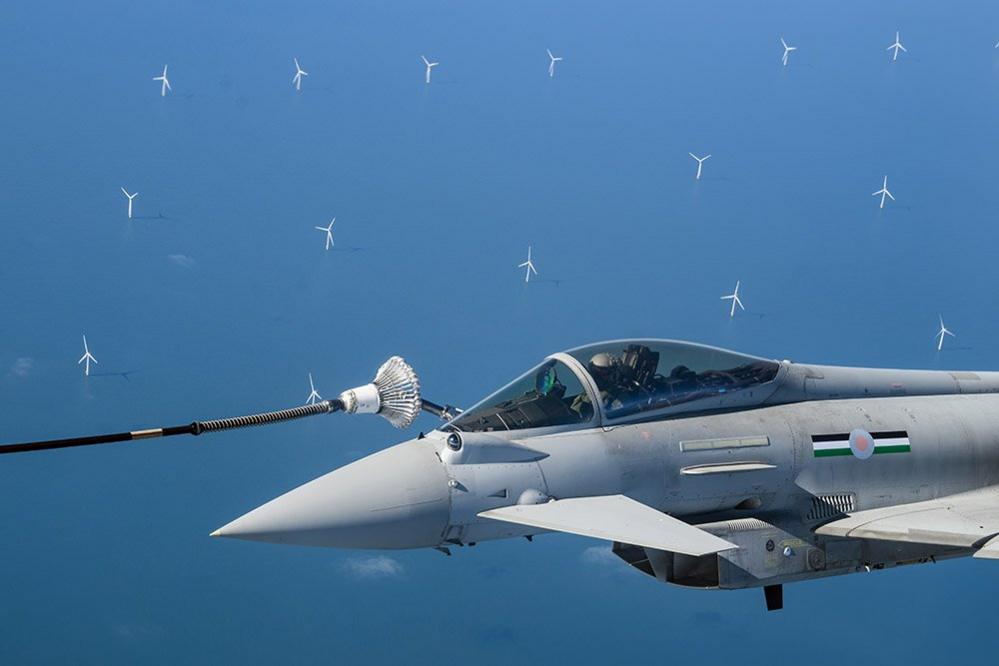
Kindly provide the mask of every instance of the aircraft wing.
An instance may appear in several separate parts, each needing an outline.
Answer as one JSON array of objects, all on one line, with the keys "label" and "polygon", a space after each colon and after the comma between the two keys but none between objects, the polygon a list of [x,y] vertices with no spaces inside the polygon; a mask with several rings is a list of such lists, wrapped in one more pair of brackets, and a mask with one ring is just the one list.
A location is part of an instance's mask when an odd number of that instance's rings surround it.
[{"label": "aircraft wing", "polygon": [[855,512],[817,528],[815,532],[823,535],[921,543],[979,549],[973,556],[981,558],[999,559],[999,485],[988,488],[925,501]]},{"label": "aircraft wing", "polygon": [[622,495],[610,495],[554,500],[543,504],[510,506],[481,512],[479,516],[548,530],[564,532],[667,551],[697,556],[733,549],[737,546],[714,535]]}]

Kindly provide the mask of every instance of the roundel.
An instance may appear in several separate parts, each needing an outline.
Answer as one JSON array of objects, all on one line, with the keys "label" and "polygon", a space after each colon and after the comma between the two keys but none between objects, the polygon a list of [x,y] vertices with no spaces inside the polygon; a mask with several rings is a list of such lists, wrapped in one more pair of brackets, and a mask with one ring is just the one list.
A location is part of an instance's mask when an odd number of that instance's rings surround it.
[{"label": "roundel", "polygon": [[875,443],[871,434],[865,430],[859,428],[852,430],[849,436],[849,442],[851,451],[856,458],[864,460],[868,459],[873,455],[875,448]]}]

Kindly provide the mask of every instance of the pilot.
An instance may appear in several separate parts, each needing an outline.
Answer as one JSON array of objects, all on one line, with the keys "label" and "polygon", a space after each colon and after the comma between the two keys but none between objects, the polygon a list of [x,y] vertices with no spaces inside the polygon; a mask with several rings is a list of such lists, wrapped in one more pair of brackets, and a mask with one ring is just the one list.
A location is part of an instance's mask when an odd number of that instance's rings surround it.
[{"label": "pilot", "polygon": [[619,397],[621,389],[619,385],[620,375],[620,360],[612,354],[604,352],[593,355],[586,367],[596,383],[601,401],[605,408],[612,409],[620,408],[623,404]]},{"label": "pilot", "polygon": [[667,380],[670,387],[675,393],[681,393],[694,390],[697,386],[697,374],[685,365],[678,365],[672,369]]}]

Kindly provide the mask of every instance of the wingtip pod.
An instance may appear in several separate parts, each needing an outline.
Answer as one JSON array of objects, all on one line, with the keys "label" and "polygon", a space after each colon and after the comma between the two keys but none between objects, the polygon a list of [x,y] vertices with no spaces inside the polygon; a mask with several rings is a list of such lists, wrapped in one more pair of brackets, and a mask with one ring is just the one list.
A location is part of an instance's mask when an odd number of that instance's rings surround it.
[{"label": "wingtip pod", "polygon": [[349,413],[376,413],[384,417],[396,428],[402,429],[411,425],[421,411],[420,384],[418,377],[413,369],[402,357],[392,356],[379,368],[373,381],[369,384],[344,391],[340,396],[345,411]]}]

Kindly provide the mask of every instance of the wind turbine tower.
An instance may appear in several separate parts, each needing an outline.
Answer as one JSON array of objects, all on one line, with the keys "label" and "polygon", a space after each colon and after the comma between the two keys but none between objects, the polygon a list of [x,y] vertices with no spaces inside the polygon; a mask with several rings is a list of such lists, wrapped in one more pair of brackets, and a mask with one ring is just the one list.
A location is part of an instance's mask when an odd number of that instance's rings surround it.
[{"label": "wind turbine tower", "polygon": [[536,276],[538,273],[533,263],[532,258],[532,248],[530,245],[528,251],[528,256],[526,261],[517,266],[521,268],[526,268],[525,283],[529,283],[530,277],[533,271]]},{"label": "wind turbine tower", "polygon": [[78,360],[78,364],[85,363],[85,376],[89,376],[90,366],[91,362],[96,365],[99,362],[94,358],[90,352],[85,334],[83,335],[84,355]]},{"label": "wind turbine tower", "polygon": [[722,300],[731,300],[732,302],[730,313],[730,318],[734,317],[736,305],[743,310],[745,309],[739,297],[740,281],[737,281],[733,294],[727,295],[721,297]]}]

